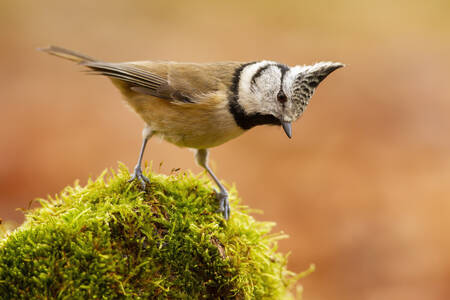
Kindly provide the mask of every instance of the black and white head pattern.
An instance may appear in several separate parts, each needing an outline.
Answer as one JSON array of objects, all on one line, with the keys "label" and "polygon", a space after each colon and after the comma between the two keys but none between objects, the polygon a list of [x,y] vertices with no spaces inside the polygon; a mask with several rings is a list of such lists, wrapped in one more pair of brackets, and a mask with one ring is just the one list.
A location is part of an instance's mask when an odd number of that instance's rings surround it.
[{"label": "black and white head pattern", "polygon": [[298,119],[302,114],[319,83],[333,71],[343,66],[341,63],[327,62],[320,62],[313,65],[305,66],[297,66],[291,67],[271,61],[261,61],[244,65],[236,71],[231,89],[230,110],[233,114],[238,125],[244,129],[248,129],[254,126],[265,124],[279,125],[283,122],[292,122]]}]

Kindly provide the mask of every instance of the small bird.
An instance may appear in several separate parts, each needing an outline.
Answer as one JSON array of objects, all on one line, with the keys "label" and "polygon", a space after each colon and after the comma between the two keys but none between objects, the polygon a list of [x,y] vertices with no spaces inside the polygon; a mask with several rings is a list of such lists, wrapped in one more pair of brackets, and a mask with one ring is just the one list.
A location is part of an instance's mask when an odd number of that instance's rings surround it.
[{"label": "small bird", "polygon": [[121,92],[128,103],[144,121],[143,141],[137,163],[130,181],[138,180],[144,189],[149,180],[143,175],[141,167],[144,150],[149,139],[155,135],[178,146],[196,149],[196,162],[207,171],[218,186],[216,193],[223,216],[227,221],[230,215],[230,210],[227,191],[208,165],[208,149],[222,144],[241,135],[246,131],[258,125],[272,125],[281,126],[288,137],[292,136],[292,123],[302,115],[319,83],[332,72],[345,65],[334,62],[320,62],[313,65],[295,66],[291,67],[272,61],[195,63],[185,63],[166,61],[145,61],[114,63],[104,62],[70,50],[53,46],[40,50],[75,62],[88,68],[90,73],[108,76]]}]

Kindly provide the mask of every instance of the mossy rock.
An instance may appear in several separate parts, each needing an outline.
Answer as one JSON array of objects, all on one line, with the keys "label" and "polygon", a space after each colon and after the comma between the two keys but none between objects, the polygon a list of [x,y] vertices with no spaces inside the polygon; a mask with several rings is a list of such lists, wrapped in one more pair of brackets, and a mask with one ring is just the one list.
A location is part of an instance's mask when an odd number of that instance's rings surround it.
[{"label": "mossy rock", "polygon": [[89,181],[85,187],[78,186],[68,187],[54,199],[40,200],[41,207],[27,212],[24,224],[0,240],[0,295],[5,299],[194,299],[202,298],[207,299],[233,298],[238,299],[276,299],[293,298],[289,292],[303,274],[296,275],[286,269],[286,256],[277,252],[276,241],[285,235],[270,233],[273,223],[259,222],[249,215],[247,207],[241,206],[233,190],[231,194],[232,216],[227,223],[218,211],[218,206],[211,184],[203,177],[196,177],[190,174],[177,174],[165,176],[147,172],[152,184],[143,192],[138,184],[126,182],[130,176],[126,168],[121,167],[118,172],[108,176],[106,172],[95,181]]}]

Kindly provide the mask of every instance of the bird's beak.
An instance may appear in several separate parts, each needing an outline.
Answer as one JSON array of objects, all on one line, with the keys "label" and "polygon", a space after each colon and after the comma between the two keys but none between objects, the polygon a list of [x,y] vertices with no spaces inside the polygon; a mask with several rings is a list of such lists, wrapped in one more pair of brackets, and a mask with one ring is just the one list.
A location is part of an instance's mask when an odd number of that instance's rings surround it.
[{"label": "bird's beak", "polygon": [[291,122],[289,122],[281,121],[282,126],[287,136],[290,138],[292,137],[292,126]]}]

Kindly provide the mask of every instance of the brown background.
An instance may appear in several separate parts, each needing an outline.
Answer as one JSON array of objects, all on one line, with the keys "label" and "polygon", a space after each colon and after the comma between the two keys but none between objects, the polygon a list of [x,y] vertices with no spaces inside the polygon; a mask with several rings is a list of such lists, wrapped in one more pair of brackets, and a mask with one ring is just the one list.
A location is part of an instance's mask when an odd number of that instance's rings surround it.
[{"label": "brown background", "polygon": [[[54,44],[70,48],[106,60],[117,61],[149,59],[187,61],[248,60],[269,59],[291,64],[307,64],[322,60],[346,62],[347,67],[334,73],[320,86],[303,118],[294,125],[293,140],[287,139],[280,128],[260,127],[212,151],[212,158],[219,177],[236,185],[246,205],[265,211],[258,219],[278,222],[276,229],[285,231],[291,238],[280,243],[281,251],[291,251],[290,269],[301,272],[314,262],[318,270],[303,281],[306,299],[450,299],[450,202],[450,32],[450,1],[358,1],[158,1],[25,1],[1,0],[0,5],[0,218],[20,223],[24,216],[15,208],[26,207],[31,199],[54,194],[79,178],[81,183],[122,161],[131,169],[135,164],[141,140],[142,122],[124,105],[118,92],[107,79],[82,75],[80,67],[36,51],[36,47]],[[194,164],[191,152],[154,139],[144,159],[154,161],[155,170],[167,173],[173,168],[202,170]]]}]

